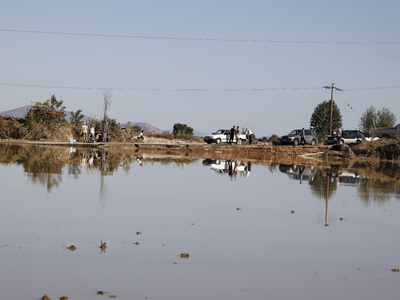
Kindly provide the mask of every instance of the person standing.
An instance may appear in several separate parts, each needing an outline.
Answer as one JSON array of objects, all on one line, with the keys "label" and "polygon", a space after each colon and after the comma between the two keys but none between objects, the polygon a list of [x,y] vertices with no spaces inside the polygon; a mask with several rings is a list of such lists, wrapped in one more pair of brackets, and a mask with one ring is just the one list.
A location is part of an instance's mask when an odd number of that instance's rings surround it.
[{"label": "person standing", "polygon": [[249,145],[253,144],[252,143],[252,140],[253,136],[252,131],[250,129],[246,128],[246,136],[249,141]]},{"label": "person standing", "polygon": [[233,143],[233,141],[236,131],[236,126],[233,126],[230,131],[230,137],[228,143],[231,144]]},{"label": "person standing", "polygon": [[85,144],[88,140],[88,133],[89,129],[87,125],[86,126],[86,122],[84,122],[81,128],[81,130],[83,137],[83,142],[85,142]]},{"label": "person standing", "polygon": [[340,143],[341,145],[342,131],[341,124],[339,124],[339,126],[337,130],[336,131],[336,136],[338,146]]},{"label": "person standing", "polygon": [[300,142],[299,144],[302,145],[303,141],[305,145],[306,144],[305,137],[305,131],[303,127],[302,130],[300,132],[300,139],[301,137]]},{"label": "person standing", "polygon": [[240,132],[240,127],[238,126],[237,125],[235,134],[236,140],[236,144],[241,144],[241,139],[239,138]]},{"label": "person standing", "polygon": [[90,128],[90,137],[92,138],[93,142],[96,142],[95,131],[95,126],[92,124]]}]

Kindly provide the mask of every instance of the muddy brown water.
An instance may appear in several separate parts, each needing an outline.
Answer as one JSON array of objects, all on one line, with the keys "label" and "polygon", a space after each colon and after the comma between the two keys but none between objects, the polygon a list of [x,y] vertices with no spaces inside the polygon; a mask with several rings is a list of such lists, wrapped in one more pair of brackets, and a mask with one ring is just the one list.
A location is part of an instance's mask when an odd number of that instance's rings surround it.
[{"label": "muddy brown water", "polygon": [[396,168],[389,164],[371,169],[357,167],[349,168],[312,159],[237,159],[233,156],[199,157],[184,153],[145,152],[128,150],[85,149],[66,147],[0,145],[0,173],[2,184],[0,221],[1,229],[0,252],[0,299],[40,299],[45,293],[54,300],[66,295],[70,300],[113,296],[120,299],[398,299],[400,258],[400,191]]}]

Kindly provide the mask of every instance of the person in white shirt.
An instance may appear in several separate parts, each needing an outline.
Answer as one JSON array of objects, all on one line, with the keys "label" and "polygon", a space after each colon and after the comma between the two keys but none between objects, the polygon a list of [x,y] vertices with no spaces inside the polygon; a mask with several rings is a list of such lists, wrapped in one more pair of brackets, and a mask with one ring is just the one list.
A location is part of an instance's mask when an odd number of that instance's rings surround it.
[{"label": "person in white shirt", "polygon": [[246,137],[247,137],[249,141],[249,145],[253,144],[252,143],[252,140],[253,136],[252,131],[250,129],[246,128]]}]

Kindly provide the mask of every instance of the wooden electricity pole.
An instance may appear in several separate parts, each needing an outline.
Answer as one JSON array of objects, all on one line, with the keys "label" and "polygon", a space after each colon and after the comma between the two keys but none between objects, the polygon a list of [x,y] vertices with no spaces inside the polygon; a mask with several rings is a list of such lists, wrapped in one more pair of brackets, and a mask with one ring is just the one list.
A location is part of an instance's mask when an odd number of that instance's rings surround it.
[{"label": "wooden electricity pole", "polygon": [[334,84],[333,82],[331,88],[331,92],[330,109],[330,121],[329,126],[330,124],[329,129],[329,135],[331,135],[333,131],[332,124],[333,124],[332,120],[333,116],[333,109],[334,93]]},{"label": "wooden electricity pole", "polygon": [[331,135],[333,130],[333,113],[334,95],[334,90],[342,91],[342,89],[340,89],[334,86],[334,84],[333,82],[331,86],[324,86],[323,88],[327,89],[331,89],[330,109],[330,113],[329,128],[329,135]]}]

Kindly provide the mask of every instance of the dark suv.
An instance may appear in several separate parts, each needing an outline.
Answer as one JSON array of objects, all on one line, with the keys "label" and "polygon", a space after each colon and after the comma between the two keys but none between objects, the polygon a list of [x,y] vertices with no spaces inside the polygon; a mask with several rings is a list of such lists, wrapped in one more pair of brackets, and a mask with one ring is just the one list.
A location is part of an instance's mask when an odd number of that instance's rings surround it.
[{"label": "dark suv", "polygon": [[[301,139],[300,137],[300,133],[302,129],[296,129],[291,132],[287,135],[282,136],[280,140],[282,145],[283,144],[292,144],[296,146],[299,145]],[[306,142],[306,144],[309,144],[313,146],[317,144],[318,142],[318,138],[314,130],[310,129],[305,129],[305,136],[304,138]]]}]

